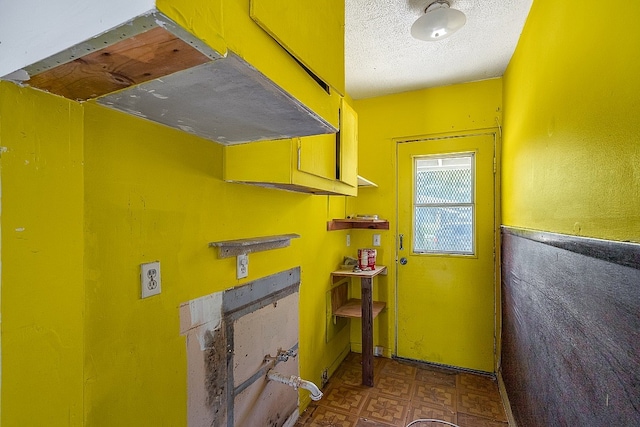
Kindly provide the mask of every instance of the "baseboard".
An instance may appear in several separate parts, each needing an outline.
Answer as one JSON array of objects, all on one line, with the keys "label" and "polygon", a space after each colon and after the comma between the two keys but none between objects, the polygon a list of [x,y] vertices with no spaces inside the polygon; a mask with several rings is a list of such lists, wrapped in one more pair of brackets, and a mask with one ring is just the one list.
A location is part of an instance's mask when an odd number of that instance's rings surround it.
[{"label": "baseboard", "polygon": [[509,427],[517,427],[517,424],[513,415],[513,414],[504,382],[500,370],[497,374],[497,378],[499,390],[502,400],[504,408],[506,414]]},{"label": "baseboard", "polygon": [[282,426],[283,427],[294,427],[299,417],[299,413],[296,409],[288,418],[284,423]]}]

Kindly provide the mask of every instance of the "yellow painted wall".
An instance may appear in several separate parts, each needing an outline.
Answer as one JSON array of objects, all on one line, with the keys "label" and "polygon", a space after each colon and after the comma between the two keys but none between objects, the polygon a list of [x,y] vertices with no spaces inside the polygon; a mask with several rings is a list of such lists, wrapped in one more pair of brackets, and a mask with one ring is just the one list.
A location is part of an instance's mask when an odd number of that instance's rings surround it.
[{"label": "yellow painted wall", "polygon": [[[339,333],[328,345],[325,341],[326,293],[331,287],[329,273],[341,262],[343,241],[338,234],[326,233],[326,219],[345,216],[345,197],[314,196],[222,182],[222,146],[147,121],[90,104],[82,106],[57,97],[3,82],[0,86],[0,143],[8,150],[2,153],[2,280],[2,420],[7,425],[186,425],[186,344],[179,332],[178,306],[183,302],[299,265],[302,269],[300,327],[300,375],[319,384],[322,370],[333,366],[349,345],[348,330]],[[218,259],[210,241],[296,232],[302,236],[286,248],[251,254],[248,279],[235,280],[235,258]],[[161,260],[163,294],[141,301],[138,264],[154,260]],[[301,392],[303,405],[309,401],[307,392]]]},{"label": "yellow painted wall", "polygon": [[614,13],[615,19],[608,19],[602,9],[576,0],[561,2],[535,0],[518,46],[505,75],[504,82],[503,199],[502,219],[505,225],[607,239],[640,242],[640,120],[640,57],[637,53],[640,42],[640,28],[636,22],[640,12],[640,2],[629,2]]},{"label": "yellow painted wall", "polygon": [[[330,286],[328,273],[340,261],[336,248],[337,236],[326,233],[326,221],[332,210],[344,211],[344,198],[313,196],[222,182],[222,146],[187,134],[93,105],[87,105],[85,113],[86,284],[86,386],[87,426],[129,425],[133,422],[164,425],[182,425],[186,417],[186,339],[179,335],[178,306],[184,302],[299,265],[302,267],[300,341],[301,376],[319,383],[321,370],[333,362],[348,343],[347,333],[337,338],[328,346],[324,343],[325,293]],[[208,242],[285,233],[299,233],[302,237],[292,241],[292,247],[249,254],[249,278],[239,281],[235,277],[235,258],[219,259],[215,250],[207,247]],[[139,297],[139,263],[161,261],[162,295],[144,300]],[[157,402],[152,405],[140,405],[141,402]]]},{"label": "yellow painted wall", "polygon": [[[466,132],[471,130],[496,128],[496,119],[502,121],[502,79],[492,79],[478,82],[422,90],[355,101],[354,105],[359,117],[359,174],[378,184],[378,188],[361,189],[357,198],[350,198],[347,202],[347,214],[376,214],[390,221],[390,230],[351,230],[352,248],[371,247],[373,233],[381,233],[381,246],[378,250],[378,263],[389,266],[389,275],[378,281],[379,287],[374,289],[374,296],[387,301],[387,309],[376,320],[374,344],[384,346],[386,356],[393,352],[395,337],[395,273],[396,189],[395,185],[396,167],[396,139],[419,138],[428,135]],[[358,322],[352,322],[351,339],[358,349],[361,340]]]},{"label": "yellow painted wall", "polygon": [[74,102],[16,86],[7,82],[0,82],[0,157],[2,196],[1,242],[2,262],[1,306],[2,326],[1,346],[2,364],[1,425],[8,426],[81,426],[83,418],[83,315],[84,309],[83,256],[83,181],[82,108]]},{"label": "yellow painted wall", "polygon": [[[302,275],[300,294],[300,376],[319,384],[322,369],[332,369],[349,348],[349,330],[343,330],[326,344],[326,295],[331,286],[329,272],[337,268],[344,254],[344,235],[326,232],[326,220],[345,216],[345,197],[314,196],[222,182],[222,146],[174,130],[92,104],[80,104],[4,82],[0,84],[0,145],[7,148],[0,160],[2,171],[2,419],[4,425],[91,426],[138,425],[186,425],[186,339],[179,335],[178,306],[184,302],[299,265]],[[158,8],[219,50],[229,47],[335,125],[338,117],[324,93],[281,47],[250,19],[248,0],[206,1],[158,0]],[[217,259],[216,252],[207,246],[210,241],[298,232],[290,247],[249,255],[249,278],[235,280],[235,258]],[[155,260],[161,261],[162,295],[140,300],[139,264]],[[308,392],[301,391],[302,407],[309,403]]]}]

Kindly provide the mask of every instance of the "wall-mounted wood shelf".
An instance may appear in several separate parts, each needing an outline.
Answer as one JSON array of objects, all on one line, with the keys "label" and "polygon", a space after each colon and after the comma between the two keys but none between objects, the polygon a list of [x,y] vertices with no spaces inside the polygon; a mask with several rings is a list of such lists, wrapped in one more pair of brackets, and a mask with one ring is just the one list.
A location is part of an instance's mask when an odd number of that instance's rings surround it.
[{"label": "wall-mounted wood shelf", "polygon": [[330,231],[348,229],[378,229],[389,230],[389,221],[380,219],[375,220],[363,219],[334,219],[327,222],[327,230]]},{"label": "wall-mounted wood shelf", "polygon": [[297,234],[282,234],[284,235],[279,235],[242,239],[214,242],[209,243],[209,247],[218,247],[218,258],[225,258],[245,254],[273,249],[281,248],[289,246],[291,239],[301,237]]}]

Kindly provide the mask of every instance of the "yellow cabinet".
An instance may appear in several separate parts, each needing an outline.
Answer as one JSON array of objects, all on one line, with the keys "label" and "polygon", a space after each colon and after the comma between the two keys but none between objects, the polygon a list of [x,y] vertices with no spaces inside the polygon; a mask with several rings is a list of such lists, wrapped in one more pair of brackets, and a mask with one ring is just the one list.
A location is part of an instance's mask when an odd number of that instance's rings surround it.
[{"label": "yellow cabinet", "polygon": [[[251,19],[250,0],[157,0],[157,5],[150,1],[148,11],[134,16],[107,31],[96,26],[96,35],[23,68],[30,77],[27,85],[75,100],[92,102],[169,126],[223,144],[232,144],[336,133],[339,127],[339,98],[344,93],[343,40],[344,3],[324,1],[310,5],[280,0],[257,2],[256,13],[269,25],[263,26],[262,21]],[[319,166],[303,158],[304,167],[310,166],[314,174]],[[25,35],[17,33],[16,38],[21,49]]]},{"label": "yellow cabinet", "polygon": [[357,117],[351,107],[342,98],[340,112],[340,133],[279,140],[263,141],[246,144],[225,146],[224,179],[231,182],[239,182],[262,186],[316,194],[326,194],[357,195]]},{"label": "yellow cabinet", "polygon": [[298,59],[304,66],[325,83],[334,88],[341,94],[345,95],[344,80],[344,31],[345,17],[343,1],[329,0],[300,1],[280,0],[251,0],[251,8],[250,12],[252,19],[292,55]]},{"label": "yellow cabinet", "polygon": [[340,115],[340,133],[338,154],[339,156],[339,161],[338,179],[348,185],[354,187],[358,187],[358,171],[357,164],[358,142],[358,125],[357,114],[353,108],[343,99],[341,104]]}]

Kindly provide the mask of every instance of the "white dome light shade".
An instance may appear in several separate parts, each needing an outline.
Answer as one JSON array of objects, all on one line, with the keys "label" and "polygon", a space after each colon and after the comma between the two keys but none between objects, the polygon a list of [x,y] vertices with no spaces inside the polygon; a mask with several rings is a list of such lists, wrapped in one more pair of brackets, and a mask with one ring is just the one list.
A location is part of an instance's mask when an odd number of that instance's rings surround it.
[{"label": "white dome light shade", "polygon": [[466,22],[466,17],[463,12],[456,9],[450,9],[448,1],[438,0],[427,7],[425,14],[416,20],[411,28],[411,34],[414,38],[425,41],[434,41],[443,39],[448,37],[458,30],[463,27]]}]

